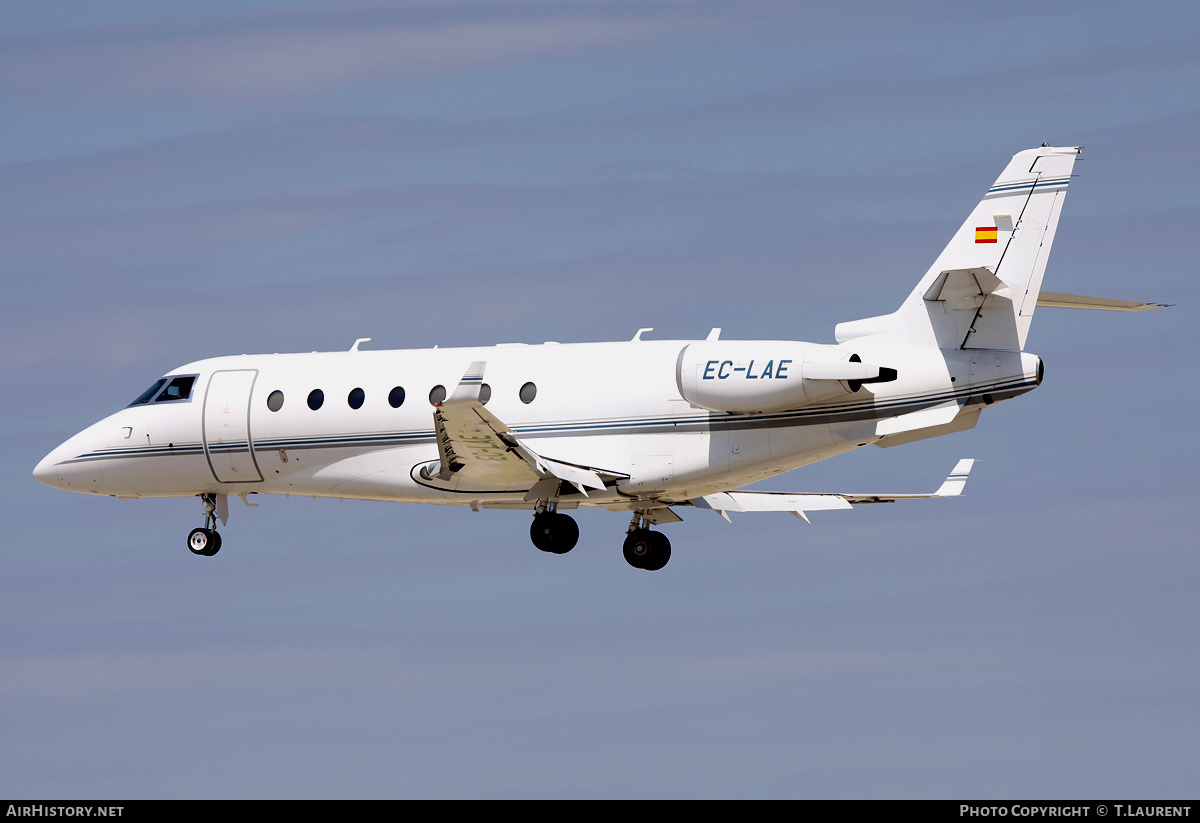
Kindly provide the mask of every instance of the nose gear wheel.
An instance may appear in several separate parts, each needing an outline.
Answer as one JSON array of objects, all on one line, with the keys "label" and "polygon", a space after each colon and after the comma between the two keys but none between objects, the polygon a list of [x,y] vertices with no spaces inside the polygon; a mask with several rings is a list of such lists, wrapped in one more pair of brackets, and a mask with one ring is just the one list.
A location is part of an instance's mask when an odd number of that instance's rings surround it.
[{"label": "nose gear wheel", "polygon": [[213,556],[220,550],[222,542],[220,534],[216,530],[216,495],[209,493],[199,495],[204,505],[204,527],[193,529],[189,534],[187,540],[188,549],[195,555],[206,556]]}]

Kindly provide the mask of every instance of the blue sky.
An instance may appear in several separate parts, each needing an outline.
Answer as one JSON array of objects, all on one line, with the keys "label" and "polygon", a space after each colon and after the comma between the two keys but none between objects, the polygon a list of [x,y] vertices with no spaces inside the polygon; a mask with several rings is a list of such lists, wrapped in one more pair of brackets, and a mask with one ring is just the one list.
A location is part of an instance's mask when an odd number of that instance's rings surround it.
[{"label": "blue sky", "polygon": [[[96,797],[1171,797],[1194,796],[1200,673],[1194,400],[1200,21],[1192,3],[902,4],[415,2],[389,3],[8,3],[0,11],[0,340],[4,540],[0,541],[0,785],[10,797]],[[814,515],[811,527],[787,515],[736,516],[733,527],[700,510],[667,529],[676,554],[663,573],[635,573],[618,553],[625,517],[583,511],[579,547],[560,558],[529,546],[526,514],[276,498],[233,509],[218,559],[192,558],[183,539],[200,518],[195,500],[120,501],[63,494],[32,481],[32,466],[63,439],[128,402],[165,370],[215,354],[347,348],[359,336],[382,348],[626,339],[644,325],[657,337],[761,337],[832,342],[833,324],[895,309],[1014,152],[1043,143],[1084,146],[1044,283],[1049,290],[1178,304],[1149,315],[1039,310],[1028,345],[1047,362],[1047,380],[1035,393],[987,411],[976,430],[894,449],[867,449],[778,478],[767,487],[797,492],[933,489],[959,456],[979,458],[964,498]]]}]

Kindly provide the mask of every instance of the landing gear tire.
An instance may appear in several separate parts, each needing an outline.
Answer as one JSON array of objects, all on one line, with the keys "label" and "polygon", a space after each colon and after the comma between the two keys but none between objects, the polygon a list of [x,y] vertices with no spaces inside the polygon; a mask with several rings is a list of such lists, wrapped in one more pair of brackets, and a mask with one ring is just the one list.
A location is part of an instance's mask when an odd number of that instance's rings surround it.
[{"label": "landing gear tire", "polygon": [[214,529],[202,528],[196,528],[191,531],[188,537],[187,544],[190,551],[194,554],[204,556],[214,556],[221,548],[221,537]]},{"label": "landing gear tire", "polygon": [[650,571],[656,571],[662,569],[670,559],[671,553],[670,541],[662,533],[646,529],[636,529],[628,534],[623,546],[623,553],[626,560],[633,567]]},{"label": "landing gear tire", "polygon": [[543,512],[535,515],[530,531],[531,540],[538,549],[549,553],[564,554],[570,551],[577,543],[579,534],[578,526],[571,516],[555,512]]}]

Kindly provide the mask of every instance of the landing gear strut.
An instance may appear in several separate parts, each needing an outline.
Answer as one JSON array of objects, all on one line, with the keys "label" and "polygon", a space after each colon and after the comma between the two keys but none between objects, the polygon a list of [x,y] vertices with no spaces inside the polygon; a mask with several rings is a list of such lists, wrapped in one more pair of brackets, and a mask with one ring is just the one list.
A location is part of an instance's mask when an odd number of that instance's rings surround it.
[{"label": "landing gear strut", "polygon": [[543,510],[535,514],[530,530],[530,537],[535,546],[542,551],[558,554],[566,554],[576,545],[579,534],[578,524],[570,516],[550,510]]},{"label": "landing gear strut", "polygon": [[662,569],[670,559],[671,553],[670,542],[664,534],[646,528],[646,522],[641,513],[635,513],[623,546],[623,553],[626,560],[633,567],[650,571],[656,571]]},{"label": "landing gear strut", "polygon": [[193,529],[188,535],[187,544],[190,551],[194,554],[204,556],[213,556],[220,550],[222,541],[220,535],[215,529],[216,521],[216,496],[210,493],[199,495],[204,505],[204,513],[205,527]]}]

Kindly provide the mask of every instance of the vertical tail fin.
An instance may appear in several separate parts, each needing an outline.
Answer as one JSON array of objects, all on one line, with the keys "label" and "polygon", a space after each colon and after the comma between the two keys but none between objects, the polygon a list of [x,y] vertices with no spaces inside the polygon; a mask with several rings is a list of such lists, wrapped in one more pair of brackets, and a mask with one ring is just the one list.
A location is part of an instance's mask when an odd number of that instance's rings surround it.
[{"label": "vertical tail fin", "polygon": [[839,342],[876,334],[885,334],[943,348],[1023,349],[1028,332],[1073,165],[1080,151],[1077,147],[1058,148],[1045,146],[1016,154],[901,307],[891,315],[839,324],[834,332]]}]

